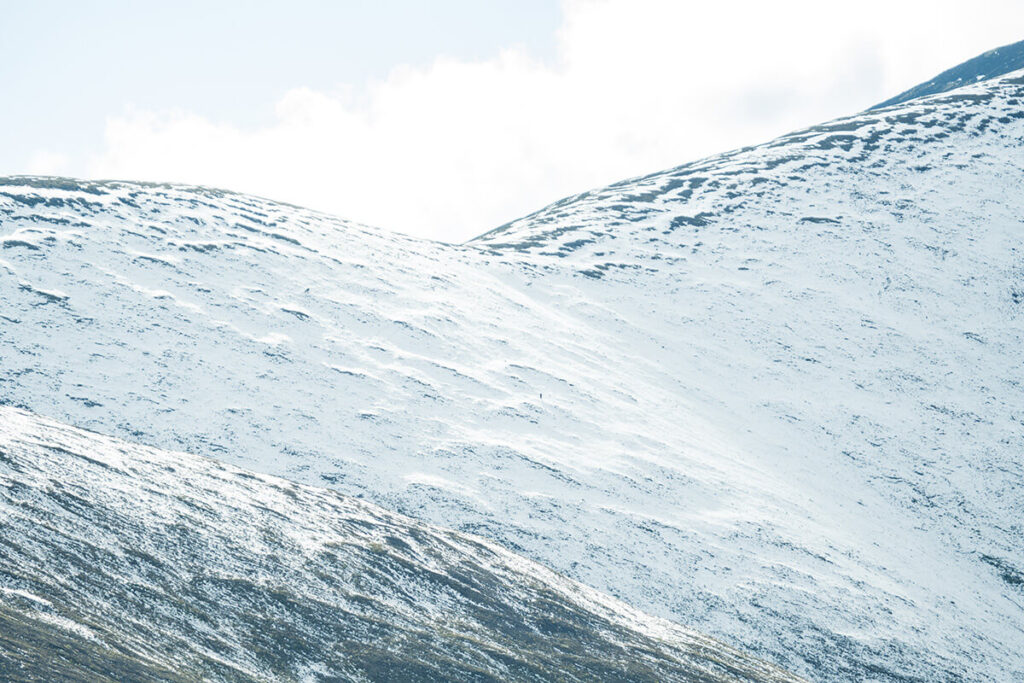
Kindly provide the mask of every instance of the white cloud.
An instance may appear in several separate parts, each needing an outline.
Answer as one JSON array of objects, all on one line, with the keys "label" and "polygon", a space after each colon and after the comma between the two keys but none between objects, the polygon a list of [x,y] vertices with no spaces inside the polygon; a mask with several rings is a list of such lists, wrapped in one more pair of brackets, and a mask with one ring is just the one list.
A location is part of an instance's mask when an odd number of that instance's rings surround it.
[{"label": "white cloud", "polygon": [[60,175],[67,172],[70,167],[70,160],[66,155],[59,153],[46,150],[39,150],[32,155],[28,162],[27,173],[34,175]]},{"label": "white cloud", "polygon": [[555,62],[544,64],[515,48],[489,60],[472,62],[440,59],[428,66],[395,68],[385,80],[332,93],[295,89],[277,103],[275,123],[259,129],[245,129],[200,118],[185,111],[166,113],[139,111],[108,119],[105,148],[87,170],[91,176],[177,181],[225,187],[310,206],[359,221],[417,235],[453,241],[468,238],[565,195],[763,139],[869,106],[985,49],[1014,40],[1015,1],[980,2],[965,16],[962,3],[939,0],[925,4],[867,0],[835,10],[828,3],[799,1],[698,3],[646,0],[566,1]]}]

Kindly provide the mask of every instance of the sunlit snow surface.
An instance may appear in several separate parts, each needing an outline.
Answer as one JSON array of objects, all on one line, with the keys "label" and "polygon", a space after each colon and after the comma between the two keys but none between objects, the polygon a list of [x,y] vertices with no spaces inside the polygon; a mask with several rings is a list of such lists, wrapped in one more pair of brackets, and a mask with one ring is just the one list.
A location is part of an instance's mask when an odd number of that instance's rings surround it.
[{"label": "sunlit snow surface", "polygon": [[773,141],[565,200],[461,247],[388,235],[296,207],[196,188],[10,178],[0,190],[0,401],[131,441],[208,455],[243,467],[362,496],[393,510],[482,535],[637,607],[702,631],[816,680],[1019,680],[1024,678],[1024,343],[1024,71],[971,87],[841,120]]}]

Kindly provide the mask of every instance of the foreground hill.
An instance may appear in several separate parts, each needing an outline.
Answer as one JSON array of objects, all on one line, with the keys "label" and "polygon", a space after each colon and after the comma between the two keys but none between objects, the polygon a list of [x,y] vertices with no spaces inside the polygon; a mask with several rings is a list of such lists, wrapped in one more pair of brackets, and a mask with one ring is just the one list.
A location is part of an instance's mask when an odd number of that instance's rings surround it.
[{"label": "foreground hill", "polygon": [[640,613],[479,538],[438,529],[354,499],[229,467],[208,459],[146,448],[75,429],[10,408],[0,408],[0,510],[3,516],[0,550],[0,677],[4,680],[144,681],[229,680],[505,680],[796,681],[792,677],[697,634]]},{"label": "foreground hill", "polygon": [[1024,676],[1024,579],[1022,369],[1024,109],[1024,76],[1019,72],[947,93],[844,119],[770,142],[573,197],[459,247],[386,235],[296,207],[200,188],[11,177],[0,186],[0,401],[141,443],[213,456],[236,465],[365,497],[394,510],[487,537],[644,610],[700,630],[816,680],[1017,680]]}]

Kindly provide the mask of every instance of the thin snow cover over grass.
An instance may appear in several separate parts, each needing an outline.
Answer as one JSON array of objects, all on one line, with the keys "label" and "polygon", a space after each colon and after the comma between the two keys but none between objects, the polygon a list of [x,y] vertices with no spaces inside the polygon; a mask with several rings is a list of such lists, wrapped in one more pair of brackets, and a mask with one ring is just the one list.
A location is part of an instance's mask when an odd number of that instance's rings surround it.
[{"label": "thin snow cover over grass", "polygon": [[[0,672],[4,680],[169,680],[164,671],[189,680],[500,680],[799,681],[795,677],[676,624],[647,615],[483,539],[433,527],[339,494],[241,470],[206,458],[148,448],[72,428],[13,408],[0,407],[0,512],[5,522],[0,550]],[[117,665],[127,668],[123,677],[112,675]]]},{"label": "thin snow cover over grass", "polygon": [[416,241],[270,201],[202,188],[11,177],[1,185],[0,401],[135,442],[211,456],[245,468],[358,495],[403,514],[477,533],[641,609],[702,631],[816,680],[1018,680],[1024,678],[1024,526],[1022,314],[1024,310],[1024,167],[1024,72],[833,122],[769,142],[572,197],[460,246]]}]

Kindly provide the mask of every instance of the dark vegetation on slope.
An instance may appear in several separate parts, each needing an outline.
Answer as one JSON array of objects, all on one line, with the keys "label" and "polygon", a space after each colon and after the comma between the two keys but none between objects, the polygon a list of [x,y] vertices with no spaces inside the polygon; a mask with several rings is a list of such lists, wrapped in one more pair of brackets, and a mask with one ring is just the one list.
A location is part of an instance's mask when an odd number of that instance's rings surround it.
[{"label": "dark vegetation on slope", "polygon": [[117,648],[115,644],[98,642],[38,619],[0,603],[0,675],[4,681],[23,681],[27,683],[76,683],[84,681],[96,683],[122,683],[126,681],[140,683],[200,681],[199,677],[185,675]]}]

